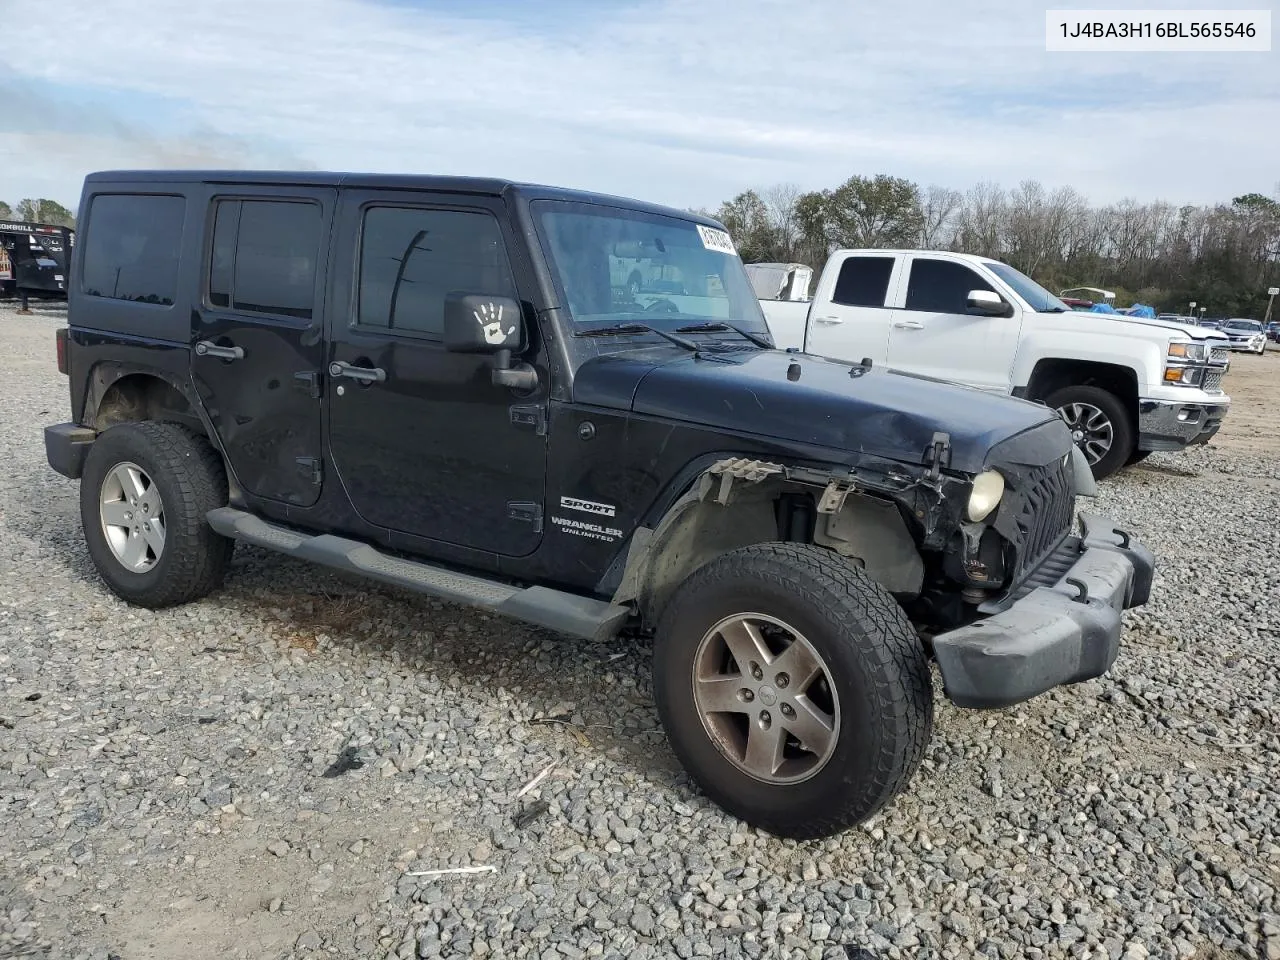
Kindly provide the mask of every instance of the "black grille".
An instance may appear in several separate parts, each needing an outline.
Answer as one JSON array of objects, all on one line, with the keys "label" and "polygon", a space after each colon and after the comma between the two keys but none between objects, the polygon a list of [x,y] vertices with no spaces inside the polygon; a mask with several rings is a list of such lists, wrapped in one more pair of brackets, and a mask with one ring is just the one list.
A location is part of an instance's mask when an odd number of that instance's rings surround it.
[{"label": "black grille", "polygon": [[1070,457],[1045,466],[1028,470],[1019,477],[1019,486],[1024,489],[1014,491],[1018,497],[1017,510],[1014,519],[1018,534],[1014,583],[1021,583],[1026,576],[1041,565],[1069,533],[1073,522],[1075,488]]}]

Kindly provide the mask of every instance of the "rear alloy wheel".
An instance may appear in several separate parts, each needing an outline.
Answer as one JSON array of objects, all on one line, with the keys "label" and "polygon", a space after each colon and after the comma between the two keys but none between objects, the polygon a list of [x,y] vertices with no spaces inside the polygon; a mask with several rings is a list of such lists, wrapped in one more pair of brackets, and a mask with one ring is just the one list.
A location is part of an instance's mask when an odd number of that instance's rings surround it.
[{"label": "rear alloy wheel", "polygon": [[1134,452],[1135,446],[1131,418],[1119,398],[1106,390],[1091,386],[1070,386],[1054,392],[1045,401],[1047,405],[1057,410],[1071,432],[1073,441],[1085,455],[1095,479],[1100,480],[1112,474],[1125,465]]},{"label": "rear alloy wheel", "polygon": [[87,455],[80,490],[81,518],[89,553],[102,579],[121,599],[153,610],[188,602],[206,595],[221,583],[232,554],[234,542],[215,533],[206,521],[207,512],[227,503],[227,479],[222,459],[205,438],[180,424],[147,421],[118,424],[100,433]]},{"label": "rear alloy wheel", "polygon": [[823,548],[800,543],[762,543],[723,554],[701,567],[677,589],[662,614],[654,644],[655,699],[668,737],[683,766],[712,800],[735,816],[772,833],[800,840],[829,836],[867,819],[903,790],[919,764],[931,733],[933,702],[929,667],[922,643],[894,598],[849,561]]}]

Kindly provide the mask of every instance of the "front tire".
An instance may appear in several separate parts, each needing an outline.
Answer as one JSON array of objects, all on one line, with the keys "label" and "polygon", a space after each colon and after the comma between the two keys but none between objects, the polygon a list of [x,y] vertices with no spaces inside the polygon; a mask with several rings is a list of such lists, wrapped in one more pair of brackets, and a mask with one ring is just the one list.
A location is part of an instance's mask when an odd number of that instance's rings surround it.
[{"label": "front tire", "polygon": [[1122,468],[1133,454],[1136,446],[1133,421],[1123,402],[1111,392],[1095,386],[1077,385],[1057,390],[1046,398],[1045,403],[1058,411],[1072,432],[1073,441],[1085,453],[1095,480],[1102,480]]},{"label": "front tire", "polygon": [[227,480],[221,457],[201,435],[175,423],[145,421],[112,426],[98,437],[87,456],[81,481],[80,500],[82,523],[90,556],[106,585],[124,601],[154,610],[200,599],[221,584],[235,543],[214,532],[205,519],[208,511],[227,503]]},{"label": "front tire", "polygon": [[856,567],[830,551],[803,543],[762,543],[724,554],[702,567],[678,589],[662,615],[654,646],[655,698],[666,733],[682,765],[711,799],[735,816],[779,836],[807,839],[830,836],[869,818],[903,790],[920,763],[932,729],[933,704],[930,672],[921,641],[893,597]]}]

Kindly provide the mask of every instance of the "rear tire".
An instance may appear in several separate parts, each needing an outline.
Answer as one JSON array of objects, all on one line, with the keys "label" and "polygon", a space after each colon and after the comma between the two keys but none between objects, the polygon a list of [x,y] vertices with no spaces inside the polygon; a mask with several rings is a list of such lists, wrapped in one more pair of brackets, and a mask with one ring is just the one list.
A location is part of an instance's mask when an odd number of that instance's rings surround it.
[{"label": "rear tire", "polygon": [[1135,429],[1131,416],[1124,403],[1111,392],[1095,386],[1075,385],[1056,390],[1045,399],[1045,403],[1059,412],[1073,433],[1073,439],[1085,454],[1095,479],[1100,481],[1114,473],[1126,464],[1136,449]]},{"label": "rear tire", "polygon": [[[711,799],[735,816],[779,836],[807,839],[830,836],[869,818],[903,790],[920,763],[932,731],[933,703],[930,672],[922,643],[893,597],[855,566],[826,549],[798,543],[762,543],[727,553],[704,565],[678,589],[662,615],[654,646],[655,698],[668,737],[683,766]],[[761,751],[752,751],[751,736],[763,732]],[[796,664],[808,663],[802,675]]]},{"label": "rear tire", "polygon": [[102,579],[115,594],[127,602],[155,610],[200,599],[221,584],[235,543],[214,532],[205,519],[208,511],[227,503],[227,479],[221,458],[203,436],[175,423],[145,421],[115,425],[98,436],[86,459],[80,490],[81,517],[89,553]]}]

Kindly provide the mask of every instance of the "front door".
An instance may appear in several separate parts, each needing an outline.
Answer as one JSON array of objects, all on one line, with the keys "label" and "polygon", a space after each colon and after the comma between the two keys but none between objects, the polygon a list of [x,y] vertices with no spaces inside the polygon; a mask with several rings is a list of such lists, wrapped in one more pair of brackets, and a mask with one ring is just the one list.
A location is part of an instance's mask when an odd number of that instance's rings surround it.
[{"label": "front door", "polygon": [[1021,311],[1016,308],[1012,318],[967,313],[968,292],[975,290],[997,292],[990,282],[965,263],[935,257],[912,256],[907,281],[891,318],[888,357],[888,367],[994,391],[1008,392],[1019,340]]},{"label": "front door", "polygon": [[323,358],[322,317],[329,228],[334,212],[337,191],[320,188],[239,188],[211,198],[208,222],[213,225],[203,265],[201,301],[193,308],[191,366],[193,379],[239,483],[252,495],[308,507],[318,500],[322,478],[320,389]]},{"label": "front door", "polygon": [[450,292],[518,297],[500,201],[475,197],[350,191],[341,200],[338,225],[340,278],[335,284],[326,385],[330,455],[353,506],[365,521],[405,534],[515,557],[530,554],[541,541],[546,462],[545,384],[532,396],[521,396],[493,383],[491,357],[446,352],[442,341],[444,300]]}]

